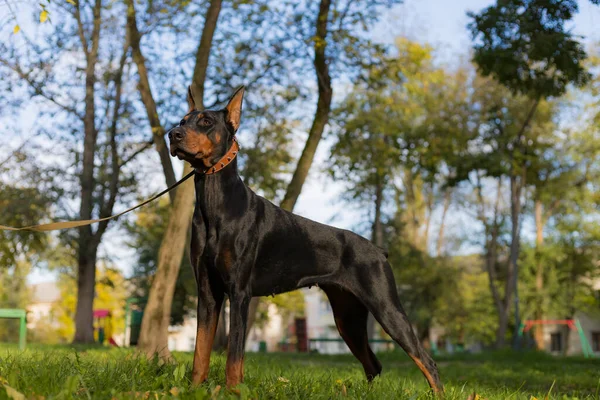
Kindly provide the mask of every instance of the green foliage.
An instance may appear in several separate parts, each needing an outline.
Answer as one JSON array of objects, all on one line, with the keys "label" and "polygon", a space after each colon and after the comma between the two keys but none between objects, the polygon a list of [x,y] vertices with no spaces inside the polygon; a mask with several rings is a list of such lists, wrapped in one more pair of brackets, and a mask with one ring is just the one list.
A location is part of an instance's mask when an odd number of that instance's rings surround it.
[{"label": "green foliage", "polygon": [[[384,190],[392,193],[397,189],[401,192],[400,199],[416,213],[417,208],[424,209],[423,196],[424,186],[440,188],[456,163],[460,160],[469,138],[467,128],[470,119],[467,98],[467,75],[461,70],[451,73],[436,65],[433,55],[433,48],[399,37],[394,52],[379,54],[377,61],[372,64],[364,81],[357,83],[335,111],[335,142],[332,147],[329,168],[333,178],[346,184],[348,200],[369,203],[373,201],[377,185],[383,185]],[[398,179],[402,180],[402,188],[396,188]]]},{"label": "green foliage", "polygon": [[[196,387],[191,384],[192,355],[188,353],[175,353],[176,363],[161,364],[154,360],[149,361],[123,349],[36,347],[21,353],[11,348],[0,348],[0,397],[4,397],[5,385],[29,398],[41,397],[63,399],[98,398],[132,399],[155,398],[204,399],[329,399],[356,398],[374,400],[391,398],[432,399],[421,373],[403,352],[394,352],[378,354],[384,368],[383,374],[372,383],[367,383],[360,365],[352,355],[327,356],[314,354],[282,353],[265,354],[251,353],[245,357],[245,383],[239,386],[239,394],[226,390],[224,377],[225,359],[224,354],[213,354],[207,383]],[[440,373],[444,380],[447,400],[464,400],[474,392],[489,400],[504,400],[509,398],[572,399],[591,400],[598,397],[598,360],[558,357],[535,353],[506,353],[466,354],[448,357],[438,357]]]},{"label": "green foliage", "polygon": [[255,323],[258,327],[263,327],[269,322],[269,310],[271,306],[274,306],[276,311],[282,318],[282,325],[285,327],[294,322],[291,319],[295,317],[304,317],[304,309],[305,305],[303,292],[299,290],[280,294],[274,296],[261,298],[257,309],[257,313]]},{"label": "green foliage", "polygon": [[[578,227],[572,226],[573,231],[578,233],[566,233],[549,238],[545,243],[541,251],[530,246],[525,246],[521,259],[523,269],[521,276],[523,284],[521,289],[524,306],[524,318],[533,319],[537,304],[541,304],[543,312],[548,318],[572,318],[577,310],[600,318],[600,299],[594,284],[600,277],[600,272],[596,264],[599,256],[600,232],[594,232],[595,227],[583,225]],[[544,286],[541,292],[537,291],[534,285],[538,258],[540,257],[544,267]]]},{"label": "green foliage", "polygon": [[[35,187],[25,187],[13,186],[0,182],[0,217],[2,225],[17,227],[35,225],[47,220],[52,199]],[[47,234],[27,231],[14,231],[0,230],[0,270],[15,268],[19,260],[23,261],[23,257],[28,254],[32,255],[43,252],[47,243]]]},{"label": "green foliage", "polygon": [[488,7],[479,14],[467,13],[472,20],[469,26],[475,45],[474,59],[484,77],[489,75],[514,92],[522,93],[532,98],[545,98],[564,94],[569,84],[583,86],[590,78],[582,63],[587,55],[582,45],[566,25],[578,10],[577,0],[558,1],[550,0],[498,0],[496,4]]},{"label": "green foliage", "polygon": [[[13,175],[22,177],[19,183],[12,183],[8,180],[0,179],[0,224],[15,227],[27,226],[39,224],[49,220],[51,216],[51,205],[56,193],[52,190],[44,190],[48,182],[43,171],[31,171],[27,164],[29,160],[26,153],[17,151],[0,164],[0,173],[11,171]],[[0,308],[17,308],[24,309],[30,300],[30,295],[27,285],[27,278],[29,274],[47,254],[48,234],[32,232],[0,230]],[[18,322],[5,320],[0,326],[0,341],[13,340],[18,337]]]},{"label": "green foliage", "polygon": [[497,321],[492,297],[489,291],[488,278],[482,266],[481,256],[476,255],[470,256],[460,256],[444,260],[448,265],[438,272],[441,276],[444,288],[438,295],[438,300],[435,305],[433,318],[436,323],[444,328],[444,336],[453,343],[464,344],[478,342],[487,345],[491,345],[495,339],[495,332]]},{"label": "green foliage", "polygon": [[[454,158],[456,174],[452,182],[471,179],[470,174],[475,170],[483,171],[487,177],[498,177],[521,173],[524,166],[530,167],[536,164],[541,153],[553,145],[552,140],[555,136],[553,120],[557,111],[557,104],[544,101],[536,102],[536,112],[530,118],[530,111],[534,102],[528,97],[512,93],[492,79],[476,76],[472,83],[472,95],[470,103],[472,125],[468,150],[461,153],[462,157]],[[524,138],[523,126],[526,122],[529,127]]]}]

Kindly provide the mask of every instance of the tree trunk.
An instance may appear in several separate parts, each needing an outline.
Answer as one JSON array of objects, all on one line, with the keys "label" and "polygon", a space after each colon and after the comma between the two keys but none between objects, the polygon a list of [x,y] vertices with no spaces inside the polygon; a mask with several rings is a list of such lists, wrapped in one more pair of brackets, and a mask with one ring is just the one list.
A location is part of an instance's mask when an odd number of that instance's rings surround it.
[{"label": "tree trunk", "polygon": [[[93,11],[93,28],[89,43],[82,32],[80,38],[86,56],[85,89],[84,139],[82,172],[80,176],[81,192],[79,219],[91,219],[93,208],[93,194],[95,182],[94,175],[94,161],[98,134],[95,123],[95,97],[94,86],[96,82],[95,70],[97,61],[101,22],[101,10],[102,4],[101,0],[95,0]],[[93,246],[93,235],[91,226],[79,227],[78,250],[78,287],[75,323],[75,330],[74,343],[93,343],[93,303],[95,280],[95,266],[97,246]],[[77,5],[75,17],[79,18],[79,5]]]},{"label": "tree trunk", "polygon": [[297,201],[313,161],[316,150],[328,121],[331,107],[332,95],[331,79],[326,55],[328,26],[328,17],[331,4],[331,0],[321,0],[316,23],[316,33],[314,39],[314,63],[318,86],[318,98],[317,107],[311,128],[308,137],[292,178],[280,207],[286,210],[292,211]]},{"label": "tree trunk", "polygon": [[248,336],[253,325],[256,319],[256,315],[258,310],[259,301],[259,297],[254,297],[250,303],[249,307],[247,324],[246,335]]},{"label": "tree trunk", "polygon": [[[168,330],[173,294],[185,246],[187,246],[187,235],[193,214],[194,194],[194,183],[190,180],[181,185],[177,190],[166,231],[160,247],[157,271],[150,289],[148,301],[144,312],[138,345],[139,350],[151,357],[156,353],[162,358],[167,359],[171,357],[168,347]],[[207,11],[205,22],[200,41],[198,52],[202,56],[196,59],[196,66],[193,81],[196,88],[193,93],[197,107],[203,110],[203,87],[197,88],[198,74],[206,77],[211,44],[218,20],[219,12],[213,13],[214,9],[220,10],[222,0],[212,0]],[[184,167],[183,175],[188,174],[192,169],[187,162]]]},{"label": "tree trunk", "polygon": [[[141,50],[141,35],[137,27],[136,14],[133,0],[126,0],[127,10],[127,27],[132,53],[132,57],[137,67],[139,80],[138,85],[138,89],[143,103],[145,107],[148,119],[152,132],[152,139],[160,158],[167,186],[173,185],[176,181],[175,175],[171,161],[168,147],[164,137],[165,130],[161,123],[150,85],[144,57]],[[176,190],[168,192],[172,204],[174,201]]]},{"label": "tree trunk", "polygon": [[[376,178],[375,189],[374,218],[372,228],[372,236],[371,240],[377,247],[383,247],[383,225],[381,219],[381,210],[383,199],[383,190],[384,186],[382,180],[385,179],[377,175]],[[375,319],[371,313],[369,313],[367,321],[367,334],[369,339],[375,339]]]},{"label": "tree trunk", "polygon": [[505,337],[507,329],[508,319],[507,308],[506,308],[496,285],[497,275],[496,276],[497,255],[498,239],[500,232],[499,209],[501,193],[502,193],[502,179],[498,178],[496,196],[494,204],[493,220],[491,226],[487,223],[484,209],[485,203],[482,194],[481,184],[478,178],[477,195],[480,203],[479,218],[485,225],[486,233],[486,253],[485,264],[491,293],[498,316],[498,325],[496,333],[496,348],[502,348],[505,344]]},{"label": "tree trunk", "polygon": [[86,249],[79,252],[78,263],[77,296],[77,301],[75,319],[75,324],[76,330],[75,332],[74,343],[94,343],[93,324],[93,303],[95,291],[96,257],[96,249]]},{"label": "tree trunk", "polygon": [[510,178],[511,192],[511,241],[507,280],[506,285],[505,308],[510,309],[510,297],[514,294],[514,301],[515,329],[513,337],[513,346],[517,349],[520,345],[519,341],[520,319],[519,299],[518,286],[518,262],[520,247],[520,225],[521,203],[521,191],[524,186],[525,174],[525,166],[522,166],[523,172],[520,179],[513,173]]},{"label": "tree trunk", "polygon": [[384,244],[383,241],[383,225],[381,219],[381,210],[383,199],[383,190],[384,186],[382,182],[383,178],[378,176],[376,179],[375,192],[374,217],[372,229],[372,242],[377,246],[382,248]]},{"label": "tree trunk", "polygon": [[[544,222],[543,219],[543,208],[540,199],[535,199],[535,215],[536,237],[536,278],[535,282],[536,292],[536,308],[534,314],[534,319],[539,320],[543,319],[543,290],[544,286],[543,277],[543,268],[542,255]],[[544,350],[544,330],[542,325],[536,325],[534,332],[535,343],[538,350]]]},{"label": "tree trunk", "polygon": [[499,311],[498,328],[496,332],[496,348],[499,349],[503,348],[505,345],[505,339],[506,333],[508,329],[508,308],[502,307]]},{"label": "tree trunk", "polygon": [[451,202],[451,198],[452,190],[451,188],[446,188],[444,194],[444,202],[442,215],[440,225],[436,247],[436,254],[439,258],[442,254],[444,244],[444,240],[445,222],[448,210]]},{"label": "tree trunk", "polygon": [[420,240],[421,247],[424,253],[429,254],[428,247],[429,249],[429,238],[432,218],[434,205],[434,192],[433,183],[430,184],[429,192],[423,184],[423,194],[426,198],[426,207],[425,224],[425,228],[423,236]]},{"label": "tree trunk", "polygon": [[[147,304],[144,311],[138,344],[138,348],[151,358],[157,353],[160,358],[169,359],[170,355],[168,348],[168,327],[170,323],[170,313],[175,286],[185,247],[187,243],[185,240],[192,215],[194,196],[194,182],[190,180],[181,185],[177,191],[165,234],[159,252],[157,270],[150,289]],[[186,163],[183,174],[191,172],[191,166]]]},{"label": "tree trunk", "polygon": [[220,351],[224,351],[227,347],[228,342],[228,338],[226,326],[227,318],[227,314],[226,310],[227,300],[225,300],[221,309],[218,323],[213,344],[213,350]]}]

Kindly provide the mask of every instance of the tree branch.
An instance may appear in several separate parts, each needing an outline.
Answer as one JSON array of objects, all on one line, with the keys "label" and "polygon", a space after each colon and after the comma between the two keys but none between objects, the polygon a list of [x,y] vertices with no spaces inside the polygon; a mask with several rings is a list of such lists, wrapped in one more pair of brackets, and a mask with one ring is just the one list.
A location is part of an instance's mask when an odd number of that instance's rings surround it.
[{"label": "tree branch", "polygon": [[23,71],[20,65],[14,64],[14,65],[2,58],[0,58],[0,63],[8,68],[14,72],[29,85],[30,88],[34,90],[34,94],[42,97],[50,101],[56,105],[63,110],[72,114],[78,118],[82,120],[83,116],[77,112],[78,111],[74,108],[63,104],[54,97],[54,95],[47,93],[43,90],[43,86],[39,83],[34,81],[31,77],[31,71],[27,72]]}]

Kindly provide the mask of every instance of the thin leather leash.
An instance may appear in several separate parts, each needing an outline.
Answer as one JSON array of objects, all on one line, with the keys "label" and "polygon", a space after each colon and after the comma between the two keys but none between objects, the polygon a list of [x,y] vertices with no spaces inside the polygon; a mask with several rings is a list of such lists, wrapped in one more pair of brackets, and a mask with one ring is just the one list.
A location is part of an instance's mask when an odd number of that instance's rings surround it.
[{"label": "thin leather leash", "polygon": [[22,227],[17,228],[8,226],[0,225],[0,230],[19,231],[32,231],[41,232],[66,229],[90,225],[96,223],[117,218],[123,215],[139,208],[155,200],[176,188],[195,174],[198,173],[206,175],[214,174],[222,169],[235,159],[239,150],[239,146],[234,136],[232,146],[228,151],[216,164],[204,171],[194,170],[182,178],[177,182],[161,192],[142,202],[117,214],[111,216],[98,219],[86,220],[66,221]]}]

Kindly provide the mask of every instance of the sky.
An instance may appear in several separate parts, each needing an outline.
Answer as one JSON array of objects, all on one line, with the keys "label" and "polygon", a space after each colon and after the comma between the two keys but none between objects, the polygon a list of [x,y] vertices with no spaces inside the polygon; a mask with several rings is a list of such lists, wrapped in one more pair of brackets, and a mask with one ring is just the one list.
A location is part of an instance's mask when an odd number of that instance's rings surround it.
[{"label": "sky", "polygon": [[[406,0],[404,4],[395,7],[381,23],[373,30],[373,39],[391,44],[396,36],[404,36],[423,43],[428,43],[434,46],[440,61],[448,65],[456,63],[468,56],[471,44],[469,33],[466,28],[468,21],[466,14],[469,10],[477,12],[495,2],[488,0]],[[325,140],[319,145],[313,166],[300,196],[294,212],[311,219],[346,229],[355,228],[360,217],[359,211],[344,206],[340,199],[342,186],[329,180],[323,172],[323,166],[328,156],[330,143]],[[572,28],[575,33],[584,36],[584,42],[588,45],[600,42],[600,29],[593,27],[600,23],[600,8],[585,0],[580,0],[580,13],[575,17]],[[135,253],[131,250],[126,250],[119,247],[120,239],[105,235],[104,250],[118,249],[121,254],[115,261],[126,275],[131,269],[131,265],[135,260]],[[447,231],[451,234],[461,232],[461,227],[469,223],[468,219],[460,210],[450,209]],[[52,274],[38,270],[30,276],[30,282],[35,283],[54,279]],[[455,252],[467,253],[478,250],[468,244]],[[182,167],[178,165],[178,174]]]}]

